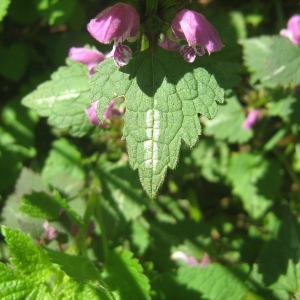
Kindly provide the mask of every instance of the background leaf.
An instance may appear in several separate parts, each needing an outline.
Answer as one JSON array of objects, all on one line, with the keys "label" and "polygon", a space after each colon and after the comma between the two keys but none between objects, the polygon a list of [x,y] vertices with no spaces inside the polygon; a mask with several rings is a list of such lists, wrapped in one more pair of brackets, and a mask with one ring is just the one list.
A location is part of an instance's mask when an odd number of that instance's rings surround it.
[{"label": "background leaf", "polygon": [[35,110],[40,116],[47,117],[49,124],[57,128],[66,131],[66,130],[73,136],[81,137],[87,134],[94,127],[89,122],[88,118],[84,110],[90,106],[89,97],[88,70],[86,66],[72,61],[68,58],[67,62],[67,66],[59,68],[57,72],[53,73],[51,80],[42,84],[34,91],[22,99],[22,104]]}]

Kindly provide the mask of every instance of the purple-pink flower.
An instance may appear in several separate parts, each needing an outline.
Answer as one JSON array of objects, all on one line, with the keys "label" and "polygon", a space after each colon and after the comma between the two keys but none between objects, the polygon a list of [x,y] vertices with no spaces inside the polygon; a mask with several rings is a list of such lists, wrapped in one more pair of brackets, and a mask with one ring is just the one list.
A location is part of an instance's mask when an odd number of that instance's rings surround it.
[{"label": "purple-pink flower", "polygon": [[176,251],[171,255],[171,259],[175,260],[179,260],[184,262],[191,266],[194,266],[198,264],[198,262],[196,258],[192,256],[190,256],[185,253],[181,251]]},{"label": "purple-pink flower", "polygon": [[56,238],[58,233],[56,229],[52,227],[51,228],[48,221],[45,221],[43,225],[44,231],[45,229],[46,239],[50,241],[51,240],[55,239]]},{"label": "purple-pink flower", "polygon": [[94,74],[95,73],[95,69],[94,68],[102,61],[106,58],[104,54],[99,51],[94,49],[81,48],[72,47],[69,51],[69,57],[73,60],[83,64],[87,66],[89,70],[89,74],[90,76]]},{"label": "purple-pink flower", "polygon": [[295,45],[300,46],[300,15],[298,14],[293,16],[289,19],[289,20],[287,24],[287,29],[283,29],[280,31],[280,35],[284,37],[289,38]]},{"label": "purple-pink flower", "polygon": [[259,118],[259,110],[255,109],[249,112],[245,121],[243,125],[243,128],[247,130],[251,129],[258,120]]},{"label": "purple-pink flower", "polygon": [[107,44],[113,41],[114,43],[113,49],[108,55],[108,57],[113,57],[115,64],[119,67],[126,65],[132,56],[132,50],[126,45],[121,44],[126,40],[132,41],[137,37],[139,30],[139,18],[138,14],[135,9],[131,6],[123,3],[118,3],[104,10],[93,19],[90,22],[87,27],[90,34],[101,43]]},{"label": "purple-pink flower", "polygon": [[171,25],[172,31],[175,37],[187,41],[188,45],[185,45],[180,48],[180,53],[184,58],[188,62],[193,62],[197,55],[201,56],[205,54],[205,48],[209,54],[216,51],[220,50],[223,46],[223,45],[218,33],[211,23],[209,23],[203,15],[194,11],[183,9],[176,15]]},{"label": "purple-pink flower", "polygon": [[[120,98],[117,98],[110,102],[105,111],[103,115],[104,119],[106,120],[110,120],[122,117],[123,116],[123,112],[117,109],[115,109],[115,105],[118,104]],[[102,123],[98,118],[97,113],[97,108],[99,100],[96,101],[91,103],[90,107],[84,111],[86,112],[86,113],[89,118],[90,123],[96,126],[100,126],[104,127],[108,124],[105,122]]]}]

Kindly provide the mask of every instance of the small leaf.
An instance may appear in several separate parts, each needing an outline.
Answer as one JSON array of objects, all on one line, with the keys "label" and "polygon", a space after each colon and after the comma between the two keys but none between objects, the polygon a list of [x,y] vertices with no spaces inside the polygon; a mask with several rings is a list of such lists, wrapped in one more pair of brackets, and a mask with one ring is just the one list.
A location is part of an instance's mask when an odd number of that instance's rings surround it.
[{"label": "small leaf", "polygon": [[110,276],[110,279],[113,283],[120,296],[120,299],[126,299],[137,300],[150,299],[150,286],[147,277],[143,274],[143,270],[137,259],[133,258],[132,259],[133,255],[130,251],[124,250],[120,247],[118,247],[112,252],[110,252],[105,266]]},{"label": "small leaf", "polygon": [[66,274],[74,279],[79,282],[91,281],[95,281],[100,280],[100,276],[99,272],[93,263],[85,257],[76,256],[61,252],[58,252],[50,249],[46,249],[48,255],[51,259],[52,262],[58,264],[61,268]]},{"label": "small leaf", "polygon": [[88,82],[88,70],[86,66],[72,61],[68,58],[67,62],[67,66],[59,68],[51,77],[51,81],[46,82],[37,87],[37,89],[22,99],[22,104],[28,107],[35,109],[40,116],[49,117],[48,121],[50,125],[62,130],[69,130],[69,133],[74,136],[81,137],[87,134],[93,127],[90,123],[84,110],[90,106],[90,103],[88,95],[90,88]]},{"label": "small leaf", "polygon": [[187,285],[188,290],[196,291],[199,292],[199,299],[220,299],[224,300],[241,299],[246,299],[245,296],[247,291],[247,287],[243,282],[244,280],[237,277],[229,270],[219,264],[214,263],[209,265],[204,268],[197,266],[193,267],[187,266],[183,266],[179,268],[177,278],[177,282],[183,285]]},{"label": "small leaf", "polygon": [[119,96],[125,97],[126,109],[124,124],[123,137],[126,141],[131,166],[139,171],[139,176],[144,189],[151,198],[155,197],[159,188],[163,181],[168,167],[174,170],[178,160],[180,147],[182,139],[190,147],[194,146],[201,131],[198,116],[199,112],[209,119],[215,118],[218,108],[216,104],[224,102],[224,90],[219,86],[228,87],[229,83],[226,83],[226,76],[214,60],[201,58],[192,64],[186,63],[178,53],[166,51],[158,48],[154,53],[143,51],[134,57],[127,66],[119,69],[114,66],[112,59],[107,59],[97,67],[97,72],[91,79],[92,88],[91,97],[92,101],[100,99],[98,106],[98,116],[103,122],[103,114],[108,104],[115,98]]},{"label": "small leaf", "polygon": [[281,85],[288,84],[292,82],[296,85],[300,83],[300,71],[299,67],[300,63],[300,48],[292,43],[289,39],[278,36],[263,36],[263,37],[247,39],[241,42],[244,47],[244,56],[245,62],[249,69],[254,72],[252,80],[252,84],[259,79],[263,85]]},{"label": "small leaf", "polygon": [[[233,186],[233,193],[241,197],[245,210],[254,218],[262,217],[265,212],[272,204],[273,199],[278,196],[281,182],[280,169],[279,164],[275,161],[264,159],[260,159],[253,154],[247,153],[238,153],[232,157],[228,168],[227,177]],[[268,184],[272,181],[272,185]]]},{"label": "small leaf", "polygon": [[231,98],[227,99],[225,104],[219,106],[219,111],[216,117],[212,120],[208,120],[203,118],[203,122],[205,125],[205,129],[204,131],[206,135],[213,135],[217,139],[226,140],[230,143],[243,143],[248,141],[253,135],[252,130],[246,130],[243,128],[243,124],[246,118],[245,113],[241,105],[237,100],[236,96],[232,96]]}]

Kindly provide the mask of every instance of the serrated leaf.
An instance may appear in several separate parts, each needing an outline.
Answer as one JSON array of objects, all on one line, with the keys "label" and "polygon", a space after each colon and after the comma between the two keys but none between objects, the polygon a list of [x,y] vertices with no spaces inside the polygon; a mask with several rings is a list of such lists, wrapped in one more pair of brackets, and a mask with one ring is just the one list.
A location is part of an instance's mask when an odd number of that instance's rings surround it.
[{"label": "serrated leaf", "polygon": [[51,196],[43,192],[33,192],[32,194],[23,196],[19,209],[25,213],[33,217],[38,217],[43,218],[50,221],[58,219],[60,208],[61,210],[61,206],[56,203]]},{"label": "serrated leaf", "polygon": [[209,265],[204,268],[200,266],[196,266],[191,268],[190,266],[183,266],[179,268],[177,278],[177,282],[181,284],[187,286],[188,290],[197,291],[199,294],[199,299],[221,300],[244,299],[247,291],[247,288],[243,282],[243,279],[240,279],[237,277],[229,270],[219,264],[214,263]]},{"label": "serrated leaf", "polygon": [[261,78],[264,70],[268,55],[270,54],[271,50],[272,41],[272,37],[268,36],[262,36],[258,38],[252,38],[240,41],[240,43],[244,47],[243,52],[244,60],[246,65],[252,73],[251,80],[252,84]]},{"label": "serrated leaf", "polygon": [[244,54],[245,62],[249,69],[254,72],[252,80],[253,83],[258,80],[264,85],[284,85],[293,82],[295,85],[300,83],[300,48],[292,43],[289,39],[278,36],[263,36],[263,37],[248,39],[241,42],[244,47]]},{"label": "serrated leaf", "polygon": [[24,297],[30,293],[34,288],[34,284],[25,278],[22,278],[21,274],[20,274],[15,270],[14,270],[10,267],[5,265],[2,263],[0,263],[0,299],[8,300],[15,299],[24,299]]},{"label": "serrated leaf", "polygon": [[56,270],[50,260],[46,253],[34,243],[30,236],[24,234],[20,231],[11,229],[7,227],[2,226],[2,231],[9,246],[9,249],[12,255],[11,261],[13,265],[17,267],[18,271],[25,275],[30,279],[35,281],[36,283],[46,281],[53,273]]},{"label": "serrated leaf", "polygon": [[[272,204],[274,198],[278,196],[281,181],[280,168],[277,162],[275,161],[259,158],[253,154],[247,153],[236,153],[231,159],[227,173],[227,177],[233,186],[233,193],[237,195],[241,198],[245,210],[254,218],[262,217],[265,212]],[[268,184],[272,181],[272,185]]]},{"label": "serrated leaf", "polygon": [[253,130],[246,130],[243,128],[243,124],[246,118],[243,108],[234,95],[228,99],[226,99],[226,103],[219,106],[219,111],[216,117],[212,120],[208,120],[203,118],[203,122],[205,125],[204,131],[205,135],[213,135],[217,139],[226,140],[230,143],[243,143],[248,141],[253,135]]},{"label": "serrated leaf", "polygon": [[50,249],[46,249],[48,255],[53,263],[60,265],[62,270],[69,276],[73,278],[79,282],[92,281],[96,281],[100,279],[100,273],[92,262],[85,257],[76,256],[61,252],[58,252]]},{"label": "serrated leaf", "polygon": [[0,5],[0,22],[1,22],[7,13],[7,10],[11,2],[11,0],[1,0]]},{"label": "serrated leaf", "polygon": [[65,193],[70,196],[74,196],[83,188],[85,175],[84,169],[81,166],[81,160],[82,158],[80,153],[74,145],[66,139],[62,138],[54,141],[52,145],[52,148],[42,171],[42,177],[45,182],[51,186]]},{"label": "serrated leaf", "polygon": [[143,274],[143,270],[137,259],[133,258],[133,253],[118,247],[113,251],[109,253],[107,261],[105,267],[110,275],[110,279],[118,292],[120,299],[126,299],[137,300],[150,299],[150,286],[147,277]]},{"label": "serrated leaf", "polygon": [[84,110],[90,106],[89,96],[88,96],[90,88],[88,82],[88,69],[83,65],[67,59],[67,66],[59,68],[56,72],[51,75],[51,80],[44,83],[38,86],[37,89],[22,99],[22,104],[35,110],[41,116],[48,117],[48,123],[57,128],[63,130],[68,130],[70,134],[77,137],[81,137],[87,134],[93,127],[90,123]]},{"label": "serrated leaf", "polygon": [[168,167],[174,170],[178,160],[180,146],[182,140],[190,147],[194,146],[201,131],[198,116],[199,112],[209,119],[214,118],[218,110],[217,103],[224,102],[224,91],[220,86],[226,86],[226,77],[215,61],[209,59],[201,58],[192,64],[186,63],[178,53],[166,51],[158,48],[154,53],[144,51],[136,55],[127,66],[119,69],[114,66],[112,59],[107,59],[97,67],[97,72],[91,79],[92,88],[91,97],[92,101],[100,99],[98,106],[98,117],[103,121],[103,114],[108,104],[115,98],[119,96],[125,96],[126,110],[124,123],[123,137],[126,141],[131,166],[139,171],[139,176],[144,189],[151,198],[155,197],[159,188],[163,181]]}]

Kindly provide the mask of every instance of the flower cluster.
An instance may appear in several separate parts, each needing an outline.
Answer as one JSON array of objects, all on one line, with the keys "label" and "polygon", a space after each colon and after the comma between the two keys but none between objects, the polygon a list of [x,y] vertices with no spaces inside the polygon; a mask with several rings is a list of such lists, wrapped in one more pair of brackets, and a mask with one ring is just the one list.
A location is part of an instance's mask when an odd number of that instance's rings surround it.
[{"label": "flower cluster", "polygon": [[[164,36],[159,44],[163,48],[172,51],[178,51],[184,58],[188,62],[193,62],[197,55],[201,56],[205,54],[205,48],[209,54],[219,50],[224,46],[216,30],[205,18],[202,14],[185,9],[182,9],[175,17],[171,25],[171,37]],[[106,9],[90,21],[87,28],[91,35],[100,42],[105,44],[113,42],[114,43],[112,51],[106,57],[113,57],[116,66],[121,67],[127,64],[132,56],[132,51],[129,46],[122,44],[126,40],[131,42],[137,39],[139,33],[140,23],[140,19],[136,10],[129,5],[122,3],[119,3]],[[182,45],[176,42],[183,39],[188,44]]]},{"label": "flower cluster", "polygon": [[280,35],[284,37],[289,38],[295,45],[300,46],[300,15],[298,14],[293,16],[289,19],[289,20],[287,24],[287,29],[283,29],[280,31]]},{"label": "flower cluster", "polygon": [[127,64],[132,55],[132,51],[127,45],[123,45],[123,42],[127,40],[132,41],[137,38],[139,31],[139,17],[135,9],[129,5],[122,3],[117,3],[116,5],[109,7],[96,16],[96,18],[92,19],[88,25],[87,28],[91,35],[97,40],[102,43],[106,44],[114,42],[113,49],[108,55],[108,57],[113,57],[115,63],[119,68]]}]

